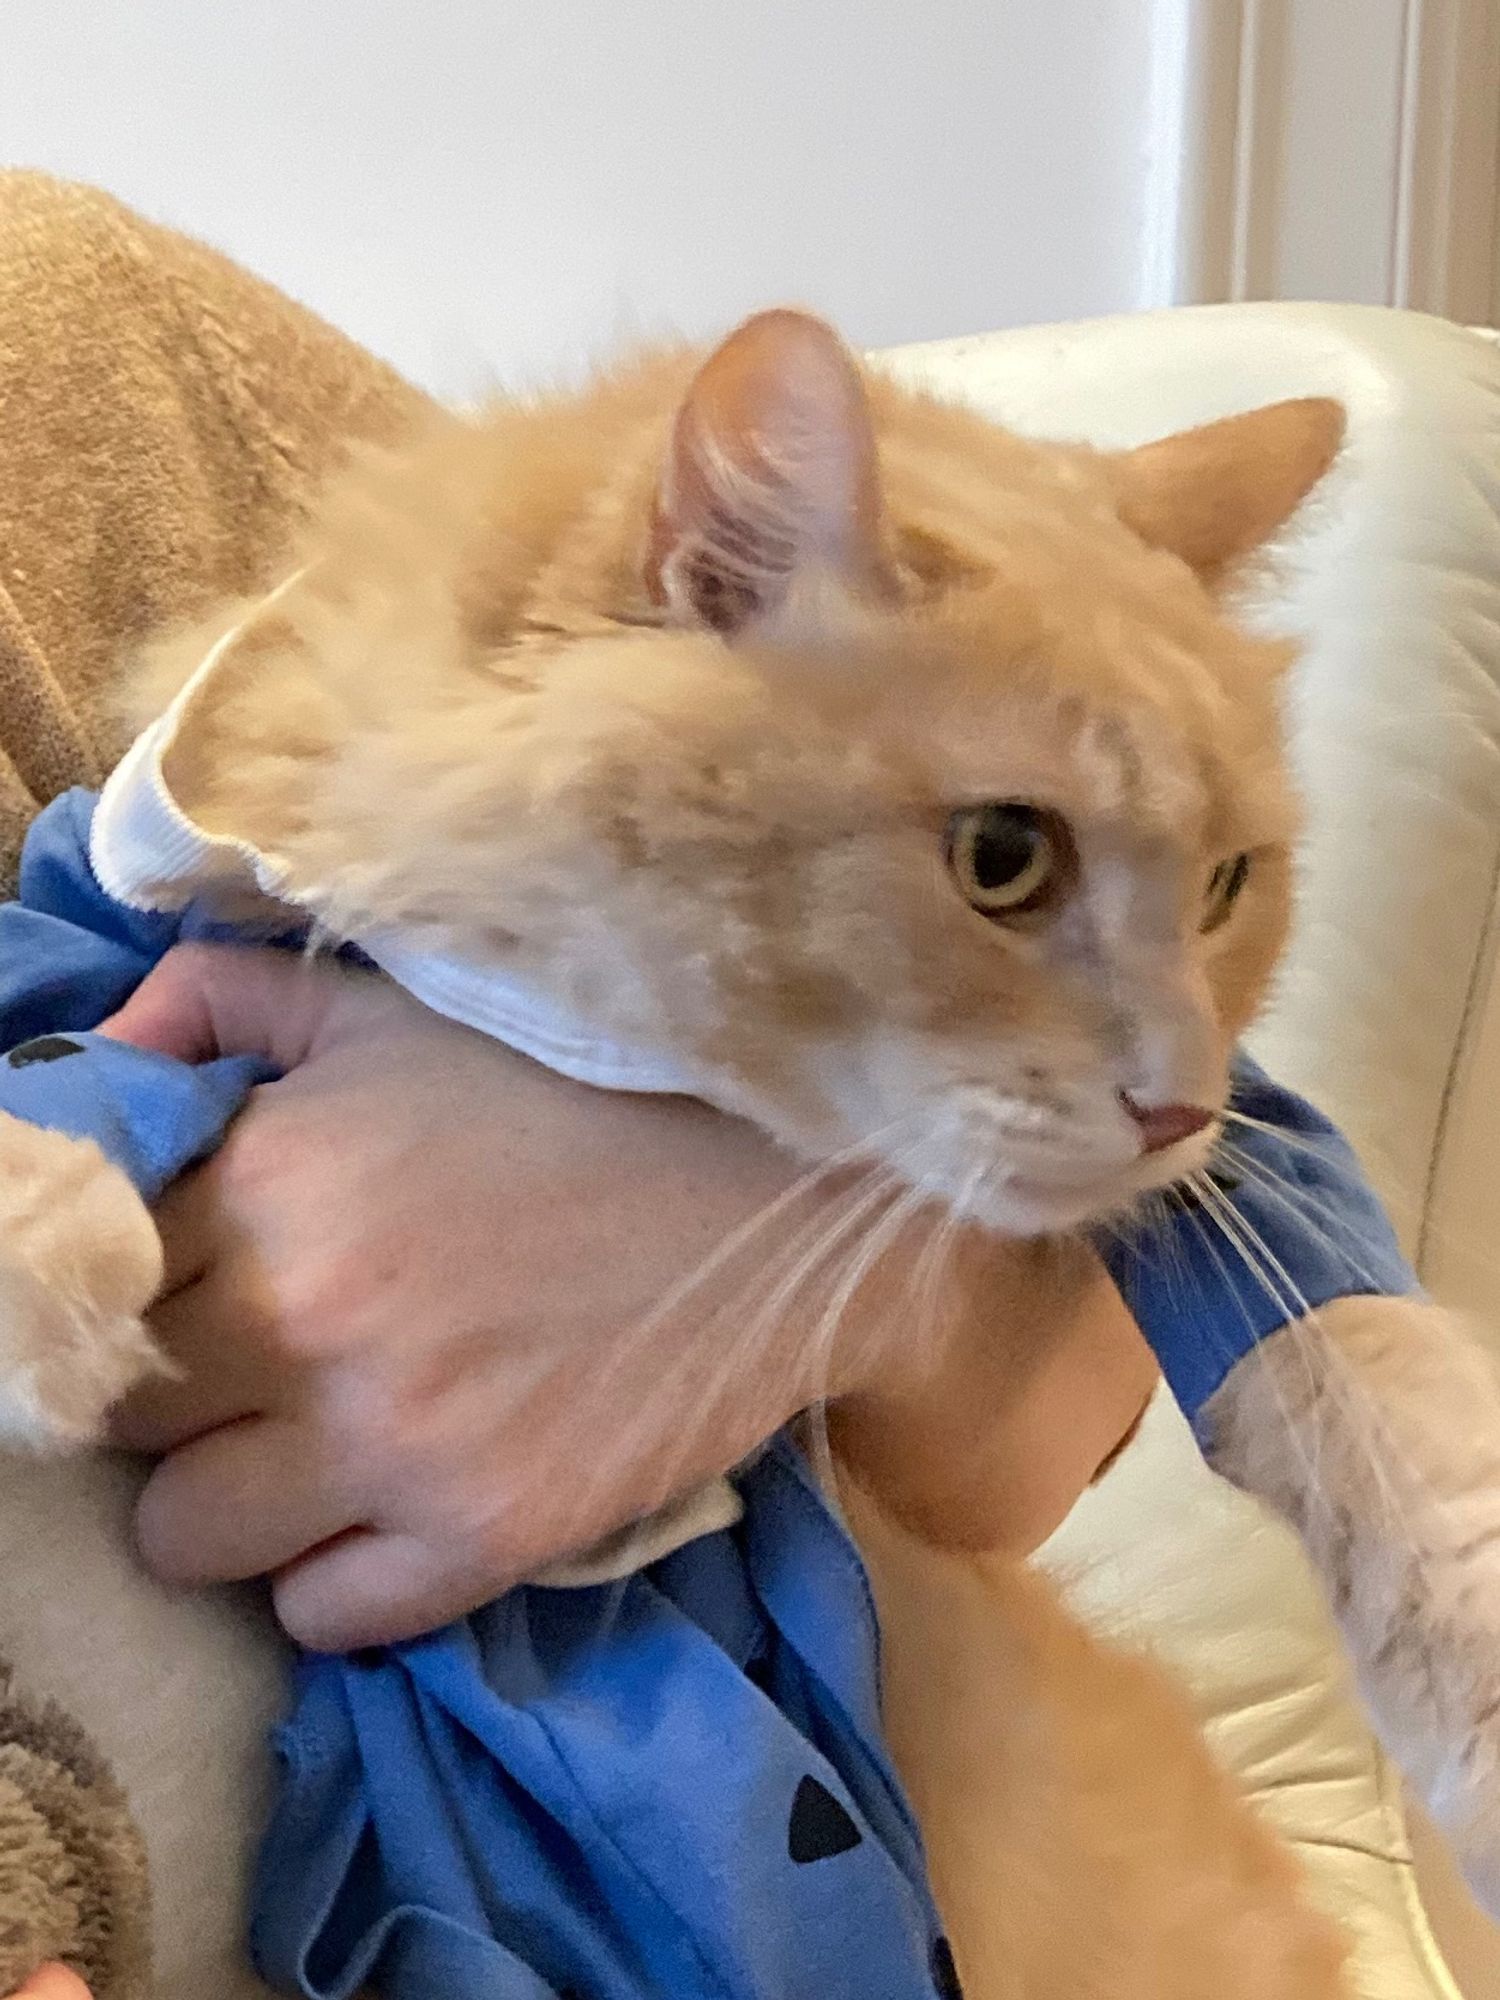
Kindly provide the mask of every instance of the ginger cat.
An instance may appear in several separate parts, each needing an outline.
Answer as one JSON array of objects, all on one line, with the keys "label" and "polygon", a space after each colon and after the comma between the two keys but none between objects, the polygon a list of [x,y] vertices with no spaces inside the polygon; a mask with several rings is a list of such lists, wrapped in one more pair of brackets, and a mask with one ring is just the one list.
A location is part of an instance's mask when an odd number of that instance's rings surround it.
[{"label": "ginger cat", "polygon": [[[568,1066],[568,1023],[619,1060],[753,1120],[807,1162],[873,1162],[884,1238],[934,1206],[1005,1241],[1057,1240],[1204,1165],[1233,1046],[1258,1007],[1287,927],[1293,809],[1276,707],[1287,654],[1233,624],[1219,587],[1293,512],[1336,453],[1343,413],[1324,400],[1284,403],[1122,455],[1033,443],[867,373],[820,321],[782,311],[753,319],[711,355],[659,355],[552,402],[436,418],[402,451],[357,465],[329,496],[283,589],[158,649],[139,694],[149,719],[194,676],[141,768],[203,839],[191,882],[135,851],[109,793],[96,824],[95,869],[107,889],[143,900],[215,895],[229,917],[307,916],[330,941],[351,941],[433,1006],[504,1033],[492,994],[522,996],[533,1052]],[[835,1417],[845,1501],[885,1613],[890,1736],[925,1827],[961,1984],[972,2000],[1100,1994],[1315,2000],[1342,1990],[1340,1942],[1304,1904],[1293,1865],[1215,1771],[1185,1708],[1156,1672],[1087,1638],[1042,1584],[995,1555],[985,1395],[1035,1321],[1076,1308],[1101,1278],[1090,1256],[1061,1251],[1030,1314],[1019,1249],[1020,1310],[996,1319],[995,1351],[917,1342]],[[145,1296],[109,1301],[132,1327]]]}]

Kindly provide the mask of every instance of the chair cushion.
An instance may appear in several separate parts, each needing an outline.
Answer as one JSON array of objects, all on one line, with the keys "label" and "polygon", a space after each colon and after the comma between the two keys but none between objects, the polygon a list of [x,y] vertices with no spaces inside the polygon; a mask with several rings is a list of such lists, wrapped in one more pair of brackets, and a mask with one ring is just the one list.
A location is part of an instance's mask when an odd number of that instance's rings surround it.
[{"label": "chair cushion", "polygon": [[[1485,337],[1423,316],[1355,307],[1248,305],[1189,309],[934,343],[878,357],[881,365],[1031,434],[1124,447],[1285,396],[1334,394],[1350,412],[1346,449],[1246,603],[1248,617],[1304,642],[1288,715],[1309,811],[1296,928],[1284,978],[1254,1046],[1268,1067],[1328,1108],[1354,1139],[1413,1252],[1424,1252],[1440,1286],[1444,1255],[1479,1302],[1500,1304],[1500,1281],[1454,1247],[1455,1230],[1500,1223],[1500,1175],[1479,1194],[1468,1185],[1488,1134],[1488,1080],[1500,1081],[1500,1004],[1487,1008],[1500,820],[1500,355]],[[1042,1552],[1086,1618],[1158,1654],[1188,1680],[1212,1744],[1304,1857],[1317,1891],[1355,1933],[1357,1990],[1382,2000],[1455,1990],[1432,1940],[1414,1876],[1400,1786],[1355,1706],[1329,1616],[1292,1537],[1205,1471],[1185,1427],[1163,1395],[1140,1436]]]}]

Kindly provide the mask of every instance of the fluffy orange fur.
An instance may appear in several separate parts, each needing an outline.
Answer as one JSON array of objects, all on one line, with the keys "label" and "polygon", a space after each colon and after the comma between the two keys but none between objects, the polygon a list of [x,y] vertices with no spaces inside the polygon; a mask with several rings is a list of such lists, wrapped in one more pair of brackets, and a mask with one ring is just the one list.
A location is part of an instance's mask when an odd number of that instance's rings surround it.
[{"label": "fluffy orange fur", "polygon": [[[856,425],[834,411],[826,454],[878,467],[880,513],[859,508],[847,548],[836,546],[841,497],[815,494],[799,517],[801,464],[767,494],[736,468],[765,410],[731,411],[711,442],[675,440],[707,490],[676,480],[667,532],[701,567],[737,507],[764,511],[739,544],[785,560],[760,615],[726,644],[660,562],[663,478],[692,365],[668,359],[560,405],[439,419],[403,456],[367,468],[329,502],[302,582],[239,646],[175,751],[167,773],[181,803],[208,828],[248,837],[283,863],[285,889],[340,935],[379,927],[524,974],[601,1030],[680,1052],[711,1095],[812,1156],[860,1142],[942,1197],[1013,1230],[1068,1225],[1168,1177],[1144,1167],[1118,1092],[1218,1102],[1228,1044],[1245,1021],[1280,942],[1291,815],[1273,714],[1279,653],[1232,628],[1195,572],[1130,526],[1132,508],[1165,537],[1171,464],[1025,444],[968,414],[871,382]],[[1070,830],[1083,892],[1050,924],[1006,928],[982,922],[943,884],[942,831],[955,804],[1039,796]],[[1244,912],[1205,945],[1194,922],[1212,866],[1241,850],[1257,856]],[[1227,428],[1216,452],[1231,467],[1280,440]],[[1327,405],[1311,405],[1302,452],[1328,450]],[[785,451],[812,457],[811,417],[793,410]],[[169,674],[202,655],[201,632],[167,665]],[[1012,1172],[1023,1131],[1038,1174]]]},{"label": "fluffy orange fur", "polygon": [[[713,353],[657,355],[566,398],[436,419],[402,451],[352,468],[296,553],[302,576],[246,628],[187,710],[164,771],[179,804],[208,831],[247,840],[275,861],[281,891],[339,937],[388,932],[525,978],[600,1032],[675,1052],[711,1098],[813,1162],[852,1150],[881,1163],[892,1185],[1015,1240],[1069,1231],[1202,1163],[1204,1135],[1144,1154],[1130,1103],[1221,1106],[1228,1051],[1259,1003],[1286,929],[1292,812],[1276,712],[1283,655],[1226,617],[1219,588],[1295,508],[1337,449],[1341,413],[1326,402],[1287,403],[1124,455],[1037,444],[864,372],[819,322],[771,313]],[[1338,1941],[1304,1905],[1292,1865],[1215,1774],[1184,1706],[1154,1672],[1086,1638],[1041,1584],[981,1551],[990,1537],[984,1415],[1009,1345],[1038,1340],[1100,1280],[1084,1255],[1016,1251],[1017,1311],[992,1316],[994,1345],[928,1349],[842,1413],[835,1432],[887,1629],[886,1695],[893,1744],[921,1815],[970,1996],[1221,1993],[1229,2000],[1312,2000],[1340,1988]],[[1045,896],[996,921],[954,879],[953,816],[1016,800],[1047,828]],[[247,606],[160,649],[143,675],[142,713],[153,713]],[[1214,872],[1245,855],[1244,893],[1222,923],[1205,925]],[[1049,1289],[1026,1290],[1040,1254]]]},{"label": "fluffy orange fur", "polygon": [[883,1636],[883,1713],[890,1745],[923,1828],[934,1891],[948,1925],[964,1990],[973,2000],[1204,2000],[1330,2000],[1345,1990],[1343,1943],[1334,1925],[1307,1908],[1293,1856],[1253,1816],[1207,1753],[1185,1699],[1156,1666],[1099,1643],[1068,1614],[1047,1582],[1007,1559],[938,1551],[894,1525],[878,1506],[851,1494],[851,1520],[873,1581]]}]

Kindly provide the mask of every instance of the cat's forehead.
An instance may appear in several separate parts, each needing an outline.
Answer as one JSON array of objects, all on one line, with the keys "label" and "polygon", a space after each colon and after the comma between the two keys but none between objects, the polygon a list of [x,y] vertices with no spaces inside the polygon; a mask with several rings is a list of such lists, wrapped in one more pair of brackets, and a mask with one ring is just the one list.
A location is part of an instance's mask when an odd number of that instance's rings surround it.
[{"label": "cat's forehead", "polygon": [[1007,796],[1042,801],[1083,822],[1124,824],[1193,846],[1283,838],[1287,813],[1275,692],[1276,656],[1198,604],[1175,605],[1144,590],[1104,592],[1081,580],[1069,597],[999,579],[908,622],[887,722],[905,730],[933,792],[961,800]]},{"label": "cat's forehead", "polygon": [[953,709],[934,711],[920,731],[919,754],[925,789],[935,803],[964,804],[996,799],[1015,799],[1055,810],[1080,830],[1198,849],[1234,838],[1255,844],[1276,834],[1251,782],[1214,751],[1149,713],[1108,704],[1053,697],[1035,684],[1002,687],[965,716]]},{"label": "cat's forehead", "polygon": [[1163,810],[1231,810],[1238,793],[1255,789],[1258,769],[1280,752],[1276,688],[1285,655],[1237,627],[1181,560],[1144,543],[1119,517],[1113,489],[1093,452],[1021,439],[967,412],[917,403],[886,403],[882,465],[895,536],[917,588],[892,621],[896,678],[911,684],[897,696],[930,709],[929,750],[946,753],[951,781],[982,790],[997,759],[1024,779],[1069,773],[1101,803],[1115,796],[1158,797]]}]

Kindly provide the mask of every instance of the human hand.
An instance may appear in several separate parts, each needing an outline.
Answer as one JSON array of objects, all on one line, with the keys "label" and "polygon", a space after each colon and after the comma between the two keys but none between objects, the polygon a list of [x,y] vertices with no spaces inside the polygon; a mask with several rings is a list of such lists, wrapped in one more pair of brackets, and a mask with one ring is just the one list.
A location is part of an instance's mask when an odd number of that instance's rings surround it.
[{"label": "human hand", "polygon": [[750,1129],[686,1101],[615,1096],[580,1087],[427,1012],[385,981],[276,954],[194,948],[173,954],[109,1026],[110,1033],[195,1060],[232,1049],[266,1053],[288,1075],[255,1094],[218,1154],[169,1190],[158,1211],[169,1275],[151,1327],[183,1373],[138,1395],[117,1426],[122,1442],[169,1453],[144,1493],[138,1524],[145,1559],[164,1578],[200,1583],[274,1572],[277,1609],[291,1635],[314,1647],[346,1646],[428,1629],[738,1460],[798,1408],[846,1378],[864,1313],[830,1352],[795,1312],[736,1350],[754,1308],[726,1325],[724,1312],[765,1259],[742,1260],[680,1313],[651,1318],[660,1299],[797,1176],[790,1162]]},{"label": "human hand", "polygon": [[[794,1166],[751,1129],[687,1101],[607,1095],[571,1083],[427,1012],[385,981],[280,955],[195,947],[172,954],[109,1027],[112,1033],[195,1060],[222,1053],[263,1052],[288,1074],[255,1094],[218,1155],[172,1188],[159,1208],[169,1279],[152,1326],[183,1375],[139,1394],[119,1421],[121,1441],[169,1453],[144,1493],[138,1523],[146,1560],[167,1579],[205,1583],[271,1572],[282,1623],[305,1645],[342,1648],[427,1630],[736,1462],[793,1413],[824,1395],[899,1380],[914,1364],[912,1281],[921,1250],[908,1236],[874,1264],[832,1332],[826,1309],[858,1233],[826,1234],[869,1199],[861,1179],[826,1177],[799,1199]],[[1056,1407],[1058,1381],[1078,1387],[1077,1344],[1069,1333],[1055,1359],[1033,1325],[1014,1343],[994,1246],[972,1236],[922,1308],[936,1328],[957,1320],[1015,1348],[1017,1366],[993,1386],[998,1423],[1012,1401],[1019,1419],[1007,1472],[1010,1539],[1025,1545],[1052,1524],[1137,1412],[1119,1395],[1086,1399],[1060,1434],[1024,1414]],[[769,1203],[777,1215],[669,1312],[659,1303]],[[819,1235],[828,1242],[824,1281],[791,1288],[777,1281]]]}]

